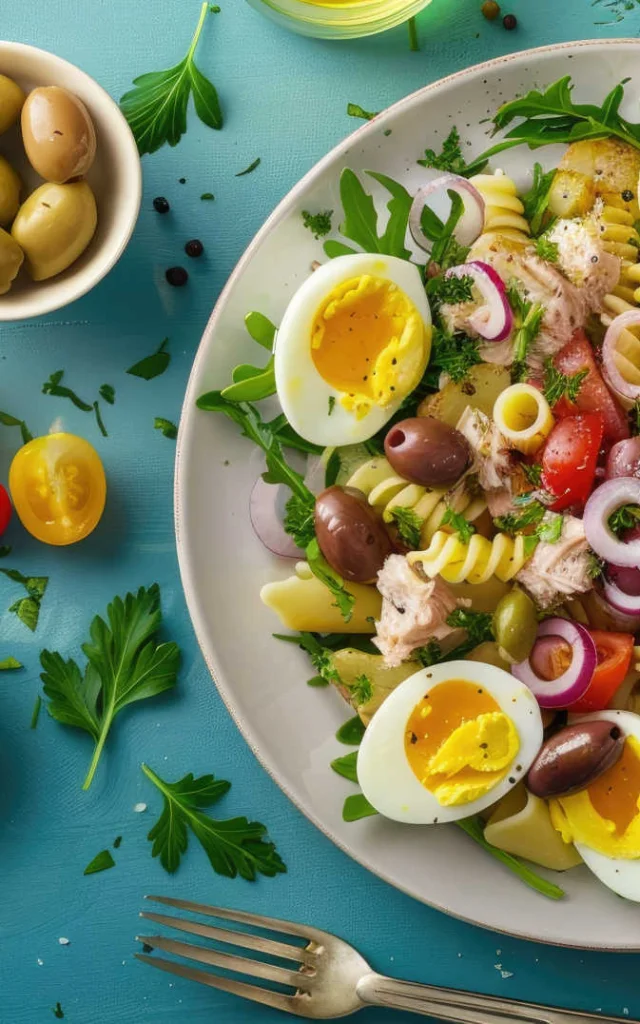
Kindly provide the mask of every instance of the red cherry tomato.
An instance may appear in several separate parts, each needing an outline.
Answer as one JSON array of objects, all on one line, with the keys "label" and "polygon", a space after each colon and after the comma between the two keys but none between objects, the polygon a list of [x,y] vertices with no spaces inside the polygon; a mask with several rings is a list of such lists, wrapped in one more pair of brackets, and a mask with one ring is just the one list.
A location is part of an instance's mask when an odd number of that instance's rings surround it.
[{"label": "red cherry tomato", "polygon": [[0,537],[6,530],[12,517],[12,505],[7,491],[0,483]]},{"label": "red cherry tomato", "polygon": [[564,398],[554,406],[553,411],[556,418],[563,418],[581,412],[587,413],[598,412],[603,416],[604,436],[611,443],[631,436],[626,415],[607,387],[597,366],[592,348],[584,332],[580,330],[574,334],[572,340],[554,357],[554,366],[568,376],[572,376],[581,371],[588,370],[587,375],[581,385],[575,405]]},{"label": "red cherry tomato", "polygon": [[603,416],[599,413],[589,413],[567,417],[558,421],[548,436],[542,455],[542,486],[557,499],[549,507],[556,512],[576,504],[584,504],[593,487],[596,466],[604,429]]},{"label": "red cherry tomato", "polygon": [[627,674],[633,654],[634,638],[632,634],[611,632],[596,630],[589,630],[596,645],[598,663],[588,688],[582,696],[567,709],[574,713],[583,713],[602,710],[606,708]]}]

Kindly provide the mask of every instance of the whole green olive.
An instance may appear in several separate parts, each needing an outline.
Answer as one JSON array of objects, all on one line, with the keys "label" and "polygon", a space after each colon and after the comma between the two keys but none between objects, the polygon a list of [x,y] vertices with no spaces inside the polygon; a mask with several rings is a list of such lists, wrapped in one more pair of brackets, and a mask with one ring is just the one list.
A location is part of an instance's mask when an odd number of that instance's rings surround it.
[{"label": "whole green olive", "polygon": [[574,793],[587,787],[618,761],[622,754],[625,738],[619,726],[614,722],[605,719],[579,722],[566,727],[555,733],[545,742],[529,771],[526,782],[530,791],[539,797],[546,798]]},{"label": "whole green olive", "polygon": [[497,605],[493,617],[493,629],[496,640],[507,661],[518,663],[527,659],[532,649],[536,639],[538,624],[535,605],[525,592],[516,587],[512,591],[504,596]]},{"label": "whole green olive", "polygon": [[18,119],[19,115],[25,101],[25,94],[18,84],[10,78],[4,75],[0,74],[0,134],[6,132]]},{"label": "whole green olive", "polygon": [[56,86],[35,88],[27,98],[22,109],[21,118],[22,137],[27,156],[34,169],[46,180],[60,184],[87,173],[94,160],[96,148],[96,133],[90,114],[80,99],[66,89]]},{"label": "whole green olive", "polygon": [[20,207],[12,227],[12,235],[24,251],[27,269],[34,280],[38,281],[47,279],[63,271],[75,261],[87,247],[95,231],[97,220],[95,199],[89,185],[84,182],[61,184],[46,183],[36,189]]},{"label": "whole green olive", "polygon": [[20,204],[19,198],[21,186],[20,178],[5,158],[0,155],[0,226],[5,226],[11,223],[16,214]]},{"label": "whole green olive", "polygon": [[472,460],[472,453],[468,442],[462,433],[440,420],[427,416],[406,419],[392,426],[386,435],[384,444],[386,458],[396,473],[408,481],[426,487],[443,487],[455,483],[468,468]]},{"label": "whole green olive", "polygon": [[24,260],[24,255],[21,248],[8,232],[0,228],[0,296],[8,292]]},{"label": "whole green olive", "polygon": [[386,558],[393,550],[391,540],[382,523],[361,493],[353,489],[346,489],[335,485],[323,491],[316,499],[315,510],[315,527],[317,540],[321,551],[329,564],[347,580],[353,582],[372,582],[382,567]]}]

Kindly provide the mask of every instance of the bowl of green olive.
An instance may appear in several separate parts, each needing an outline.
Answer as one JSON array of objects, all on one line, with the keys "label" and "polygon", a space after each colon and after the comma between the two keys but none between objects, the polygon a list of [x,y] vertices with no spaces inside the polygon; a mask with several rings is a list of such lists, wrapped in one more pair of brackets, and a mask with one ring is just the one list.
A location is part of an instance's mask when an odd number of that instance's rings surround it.
[{"label": "bowl of green olive", "polygon": [[37,316],[61,308],[88,292],[109,272],[124,250],[135,227],[141,200],[141,164],[133,135],[117,105],[99,84],[78,68],[57,56],[31,46],[0,40],[0,321],[13,321]]}]

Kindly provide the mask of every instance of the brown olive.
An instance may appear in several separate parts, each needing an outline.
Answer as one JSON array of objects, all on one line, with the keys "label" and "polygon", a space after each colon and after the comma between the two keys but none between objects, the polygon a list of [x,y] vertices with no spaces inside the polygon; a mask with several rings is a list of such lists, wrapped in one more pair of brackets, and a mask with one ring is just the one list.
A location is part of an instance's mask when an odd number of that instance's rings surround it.
[{"label": "brown olive", "polygon": [[393,551],[391,540],[384,526],[361,493],[353,489],[347,489],[334,485],[324,491],[317,497],[315,507],[315,528],[319,547],[327,562],[349,582],[368,582],[373,581],[388,555]]},{"label": "brown olive", "polygon": [[437,487],[450,485],[456,482],[471,464],[472,454],[469,444],[462,433],[445,423],[432,417],[417,417],[404,420],[394,425],[387,433],[384,444],[386,457],[396,473],[411,482],[427,487]]},{"label": "brown olive", "polygon": [[625,738],[619,726],[608,720],[591,720],[568,726],[553,734],[544,744],[528,773],[527,786],[534,795],[544,798],[571,794],[585,788],[617,762],[623,751]]},{"label": "brown olive", "polygon": [[27,156],[32,166],[45,180],[59,184],[87,173],[94,160],[96,148],[96,133],[91,116],[80,99],[66,89],[56,86],[35,88],[29,95],[22,109],[21,122],[23,141]]}]

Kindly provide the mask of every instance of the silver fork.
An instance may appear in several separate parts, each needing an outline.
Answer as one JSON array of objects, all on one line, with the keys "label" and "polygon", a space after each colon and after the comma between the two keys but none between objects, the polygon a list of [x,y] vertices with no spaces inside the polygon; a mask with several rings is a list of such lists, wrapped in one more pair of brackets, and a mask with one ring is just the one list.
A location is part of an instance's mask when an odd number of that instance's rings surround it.
[{"label": "silver fork", "polygon": [[245,912],[208,906],[163,896],[146,896],[148,900],[205,916],[247,925],[304,940],[306,945],[296,945],[252,933],[151,912],[141,912],[140,917],[177,930],[240,949],[256,951],[290,963],[286,966],[251,959],[243,953],[222,951],[157,935],[135,937],[152,948],[203,964],[256,979],[268,981],[290,989],[289,993],[252,984],[162,958],[136,953],[137,958],[159,969],[301,1017],[320,1019],[339,1018],[371,1005],[403,1010],[461,1024],[582,1024],[590,1020],[602,1024],[631,1024],[631,1019],[588,1014],[396,980],[375,973],[353,947],[331,934],[316,928]]}]

